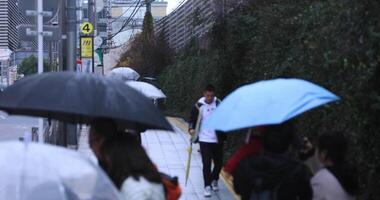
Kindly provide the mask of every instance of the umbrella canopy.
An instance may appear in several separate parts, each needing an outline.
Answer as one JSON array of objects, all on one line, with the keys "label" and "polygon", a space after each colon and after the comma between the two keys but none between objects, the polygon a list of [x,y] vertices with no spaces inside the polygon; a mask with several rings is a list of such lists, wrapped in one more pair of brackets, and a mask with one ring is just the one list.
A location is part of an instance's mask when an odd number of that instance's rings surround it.
[{"label": "umbrella canopy", "polygon": [[149,98],[154,99],[166,98],[166,95],[159,89],[153,85],[145,82],[137,81],[127,81],[126,84],[131,87],[135,89],[144,95]]},{"label": "umbrella canopy", "polygon": [[263,125],[279,124],[300,114],[308,110],[333,101],[339,100],[339,97],[325,89],[317,85],[307,81],[299,79],[275,79],[255,83],[240,87],[227,96],[220,104],[217,108],[206,121],[202,127],[203,130],[212,130],[229,131]]},{"label": "umbrella canopy", "polygon": [[126,85],[123,81],[113,79],[93,74],[65,72],[53,72],[31,76],[23,79],[5,89],[0,95],[0,109],[12,114],[36,116],[50,118],[72,123],[89,123],[95,118],[107,118],[114,119],[120,125],[136,125],[139,130],[154,129],[172,130],[172,128],[163,115],[154,105],[150,100],[135,90]]},{"label": "umbrella canopy", "polygon": [[109,74],[110,77],[114,77],[124,81],[128,81],[129,80],[134,81],[138,80],[140,76],[136,71],[131,68],[127,67],[120,67],[112,69],[110,73]]},{"label": "umbrella canopy", "polygon": [[105,199],[120,199],[118,192],[108,177],[99,167],[95,165],[78,153],[74,151],[60,147],[50,145],[34,143],[13,142],[0,142],[0,178],[0,199],[21,200],[52,200],[85,200],[92,199],[96,200]]}]

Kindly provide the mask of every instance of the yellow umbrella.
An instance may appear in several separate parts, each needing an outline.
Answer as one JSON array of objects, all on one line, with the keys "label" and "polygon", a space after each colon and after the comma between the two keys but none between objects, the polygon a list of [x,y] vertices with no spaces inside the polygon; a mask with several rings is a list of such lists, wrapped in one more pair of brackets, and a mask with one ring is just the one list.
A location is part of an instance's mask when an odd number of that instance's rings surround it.
[{"label": "yellow umbrella", "polygon": [[190,171],[191,156],[192,154],[192,144],[193,144],[191,140],[190,143],[190,147],[188,149],[188,157],[186,169],[185,182],[185,186],[187,186],[187,183]]}]

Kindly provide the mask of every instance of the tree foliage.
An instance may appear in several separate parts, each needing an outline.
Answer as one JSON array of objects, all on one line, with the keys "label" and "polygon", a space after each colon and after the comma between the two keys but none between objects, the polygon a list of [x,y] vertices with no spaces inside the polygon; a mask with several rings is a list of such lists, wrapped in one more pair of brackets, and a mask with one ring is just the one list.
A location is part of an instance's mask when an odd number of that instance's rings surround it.
[{"label": "tree foliage", "polygon": [[[18,74],[24,74],[25,76],[35,74],[38,72],[38,62],[37,58],[33,55],[31,55],[31,56],[23,60],[22,62],[18,67]],[[52,67],[50,66],[46,60],[45,59],[43,64],[44,70],[43,68],[44,72],[52,71]]]},{"label": "tree foliage", "polygon": [[142,32],[134,37],[130,43],[129,47],[122,55],[118,65],[120,66],[124,66],[128,65],[136,70],[140,75],[144,76],[155,77],[163,70],[165,66],[169,65],[172,61],[172,52],[165,38],[164,31],[162,31],[156,36],[154,32],[153,25],[153,20],[152,16],[150,12],[146,12],[144,19]]},{"label": "tree foliage", "polygon": [[[218,86],[217,93],[220,97],[224,97],[234,89],[241,85],[261,80],[270,79],[282,76],[295,77],[309,80],[331,90],[342,98],[340,102],[321,107],[301,115],[296,120],[299,134],[308,135],[312,138],[316,138],[319,134],[334,130],[340,130],[345,132],[350,140],[350,155],[348,159],[356,163],[360,171],[361,199],[377,199],[380,194],[379,188],[380,184],[380,130],[380,33],[380,2],[367,0],[332,0],[328,1],[274,0],[246,0],[246,4],[236,8],[222,19],[218,19],[209,35],[210,45],[205,51],[199,48],[198,42],[195,38],[183,51],[174,64],[166,68],[160,77],[162,87],[168,97],[166,106],[171,113],[179,113],[186,117],[191,107],[201,94],[203,86],[207,83],[212,83]],[[240,145],[235,143],[231,146]]]}]

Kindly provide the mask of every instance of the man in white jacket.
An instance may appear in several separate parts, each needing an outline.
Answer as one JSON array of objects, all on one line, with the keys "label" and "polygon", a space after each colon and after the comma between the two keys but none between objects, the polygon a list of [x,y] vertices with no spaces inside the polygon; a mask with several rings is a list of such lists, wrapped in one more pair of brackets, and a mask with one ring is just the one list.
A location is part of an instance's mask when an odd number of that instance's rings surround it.
[{"label": "man in white jacket", "polygon": [[[201,153],[203,166],[204,190],[204,197],[211,197],[211,189],[217,192],[218,188],[218,184],[219,174],[221,170],[222,166],[223,152],[223,145],[224,139],[222,134],[218,134],[214,131],[208,130],[204,130],[200,131],[200,126],[210,115],[216,108],[220,101],[219,99],[215,97],[215,89],[213,85],[208,85],[203,92],[203,97],[199,99],[192,109],[190,118],[189,123],[189,132],[192,137],[192,142],[199,142],[200,146]],[[214,164],[214,168],[211,170],[211,162],[215,163]]]}]

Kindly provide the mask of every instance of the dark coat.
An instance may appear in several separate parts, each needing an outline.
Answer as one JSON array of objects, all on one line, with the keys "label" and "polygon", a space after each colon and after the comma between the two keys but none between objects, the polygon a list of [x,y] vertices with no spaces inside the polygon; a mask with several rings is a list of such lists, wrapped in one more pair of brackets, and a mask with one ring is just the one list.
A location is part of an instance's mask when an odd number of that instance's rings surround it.
[{"label": "dark coat", "polygon": [[290,156],[263,152],[259,154],[249,157],[241,161],[233,174],[233,183],[236,192],[242,196],[242,200],[250,199],[252,191],[272,191],[277,187],[277,199],[282,200],[295,199],[304,200],[308,200],[312,198],[312,189],[310,184],[310,180],[312,175],[307,166],[300,162],[292,159]]}]

